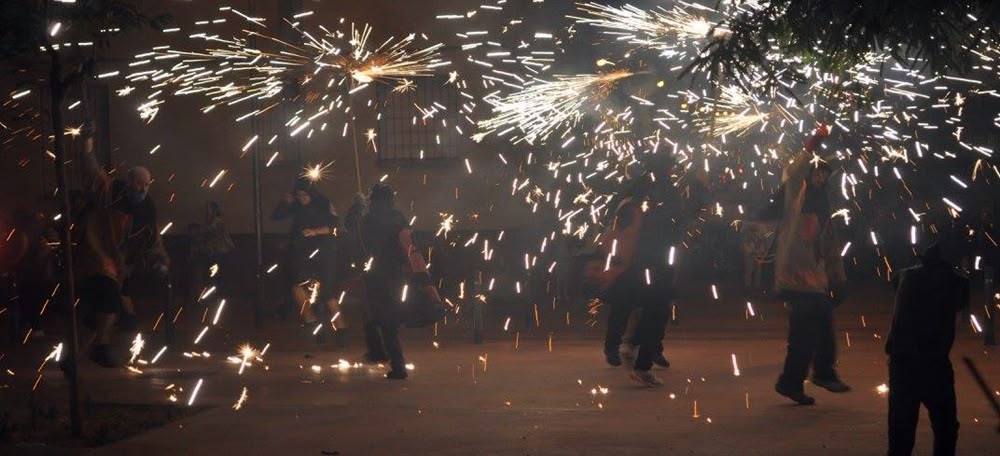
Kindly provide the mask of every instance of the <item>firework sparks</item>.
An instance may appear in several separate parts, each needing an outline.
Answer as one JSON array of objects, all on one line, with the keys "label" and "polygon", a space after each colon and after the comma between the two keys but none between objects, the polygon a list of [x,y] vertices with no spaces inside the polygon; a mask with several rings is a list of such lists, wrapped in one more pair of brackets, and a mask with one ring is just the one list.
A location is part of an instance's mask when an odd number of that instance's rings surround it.
[{"label": "firework sparks", "polygon": [[[600,29],[617,40],[624,41],[636,46],[651,47],[662,51],[676,49],[686,44],[702,44],[710,38],[724,38],[730,34],[729,30],[715,25],[704,15],[715,10],[696,4],[685,4],[681,6],[675,6],[669,10],[659,7],[652,10],[644,10],[632,5],[617,7],[588,2],[577,5],[578,9],[588,17],[573,17],[578,23],[587,24]],[[698,9],[702,15],[690,11]]]},{"label": "firework sparks", "polygon": [[601,74],[557,76],[551,81],[540,80],[509,96],[494,100],[489,100],[493,106],[493,117],[478,124],[481,133],[474,138],[480,139],[489,133],[504,136],[516,129],[521,131],[523,135],[518,138],[528,143],[543,142],[561,127],[570,127],[582,118],[586,106],[605,98],[618,81],[633,76],[632,72],[620,70]]}]

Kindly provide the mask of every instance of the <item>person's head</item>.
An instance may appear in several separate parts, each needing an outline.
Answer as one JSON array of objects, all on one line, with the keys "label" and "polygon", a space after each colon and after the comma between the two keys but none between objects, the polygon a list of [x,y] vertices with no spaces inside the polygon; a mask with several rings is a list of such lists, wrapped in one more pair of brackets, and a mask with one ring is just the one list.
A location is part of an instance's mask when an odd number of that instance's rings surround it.
[{"label": "person's head", "polygon": [[812,168],[809,178],[809,184],[815,188],[824,188],[832,173],[832,168],[827,163],[821,162],[819,165]]},{"label": "person's head", "polygon": [[147,196],[152,179],[151,174],[147,168],[140,166],[136,166],[129,169],[127,173],[127,188],[129,197],[132,201],[137,203],[143,201]]},{"label": "person's head", "polygon": [[944,247],[940,241],[933,241],[919,256],[922,263],[926,265],[935,265],[950,264],[949,259]]},{"label": "person's head", "polygon": [[371,209],[376,210],[392,209],[394,205],[394,193],[392,189],[388,184],[378,183],[371,187],[369,195],[369,200]]},{"label": "person's head", "polygon": [[293,189],[292,195],[297,203],[303,206],[308,206],[312,203],[314,190],[313,187],[313,183],[308,179],[302,178],[298,178],[295,182]]},{"label": "person's head", "polygon": [[364,206],[366,202],[366,198],[365,195],[359,192],[354,194],[352,200],[352,206]]}]

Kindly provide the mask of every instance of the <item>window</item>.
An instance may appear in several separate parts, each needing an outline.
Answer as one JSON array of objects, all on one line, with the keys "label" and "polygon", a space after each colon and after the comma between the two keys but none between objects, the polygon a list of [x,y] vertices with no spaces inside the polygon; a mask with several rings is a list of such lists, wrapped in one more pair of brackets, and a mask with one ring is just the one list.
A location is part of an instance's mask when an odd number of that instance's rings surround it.
[{"label": "window", "polygon": [[403,84],[379,84],[376,89],[376,97],[381,115],[377,123],[376,139],[379,164],[386,165],[413,164],[438,164],[449,163],[459,158],[459,149],[469,141],[460,131],[465,132],[471,128],[460,111],[460,97],[457,87],[441,77],[424,77],[411,79],[403,89]]}]

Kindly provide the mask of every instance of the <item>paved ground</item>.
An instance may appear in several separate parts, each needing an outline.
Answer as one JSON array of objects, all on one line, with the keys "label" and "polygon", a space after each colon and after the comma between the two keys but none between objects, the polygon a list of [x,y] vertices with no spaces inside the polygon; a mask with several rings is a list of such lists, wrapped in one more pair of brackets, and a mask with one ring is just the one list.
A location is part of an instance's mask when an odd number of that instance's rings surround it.
[{"label": "paved ground", "polygon": [[[231,332],[225,341],[216,340],[210,358],[189,358],[172,351],[141,374],[89,368],[83,372],[94,400],[144,403],[167,400],[169,384],[184,390],[176,393],[179,408],[185,405],[199,379],[203,380],[195,404],[214,407],[196,416],[93,452],[97,455],[146,454],[323,454],[556,455],[651,454],[868,455],[884,453],[887,403],[875,388],[887,380],[880,337],[888,321],[884,310],[868,308],[865,317],[860,305],[840,312],[841,375],[856,391],[838,396],[806,385],[819,401],[814,407],[794,406],[771,390],[784,352],[782,309],[776,305],[756,310],[769,314],[766,320],[744,319],[739,311],[694,312],[668,335],[668,354],[674,366],[657,372],[667,383],[662,389],[642,388],[629,380],[624,369],[604,366],[600,352],[599,331],[580,328],[553,329],[550,352],[548,331],[525,328],[523,334],[495,332],[483,346],[472,345],[459,328],[444,329],[436,339],[430,330],[408,331],[406,345],[410,361],[416,364],[409,381],[386,381],[379,366],[335,368],[342,357],[352,361],[360,351],[356,342],[351,350],[320,349],[292,330],[292,325],[271,323],[268,340]],[[956,362],[961,428],[960,455],[993,455],[1000,444],[997,421],[967,372]],[[1000,378],[997,351],[984,349],[978,337],[964,331],[954,351],[955,359],[971,355],[995,384]],[[238,374],[238,366],[223,361],[242,340],[259,346],[273,342],[264,359]],[[930,433],[925,416],[918,435],[918,454],[929,454]],[[249,396],[239,411],[232,408],[245,386]],[[60,378],[50,372],[47,387],[58,391]],[[161,344],[151,341],[144,357],[151,358]],[[736,358],[741,375],[735,377],[732,356]]]}]

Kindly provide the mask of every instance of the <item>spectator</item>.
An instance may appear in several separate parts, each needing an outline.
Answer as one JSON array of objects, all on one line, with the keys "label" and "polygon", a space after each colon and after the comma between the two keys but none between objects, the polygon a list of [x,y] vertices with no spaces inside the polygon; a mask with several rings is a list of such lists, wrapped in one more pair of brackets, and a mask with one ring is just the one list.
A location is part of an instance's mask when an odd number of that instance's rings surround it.
[{"label": "spectator", "polygon": [[934,434],[934,456],[955,455],[959,425],[957,417],[954,375],[949,356],[955,337],[956,315],[969,308],[970,286],[968,278],[958,273],[953,265],[946,260],[939,244],[933,244],[921,257],[921,264],[901,271],[892,280],[897,291],[892,323],[885,347],[889,360],[889,456],[911,455],[914,444],[915,434],[921,403],[927,408]]}]

